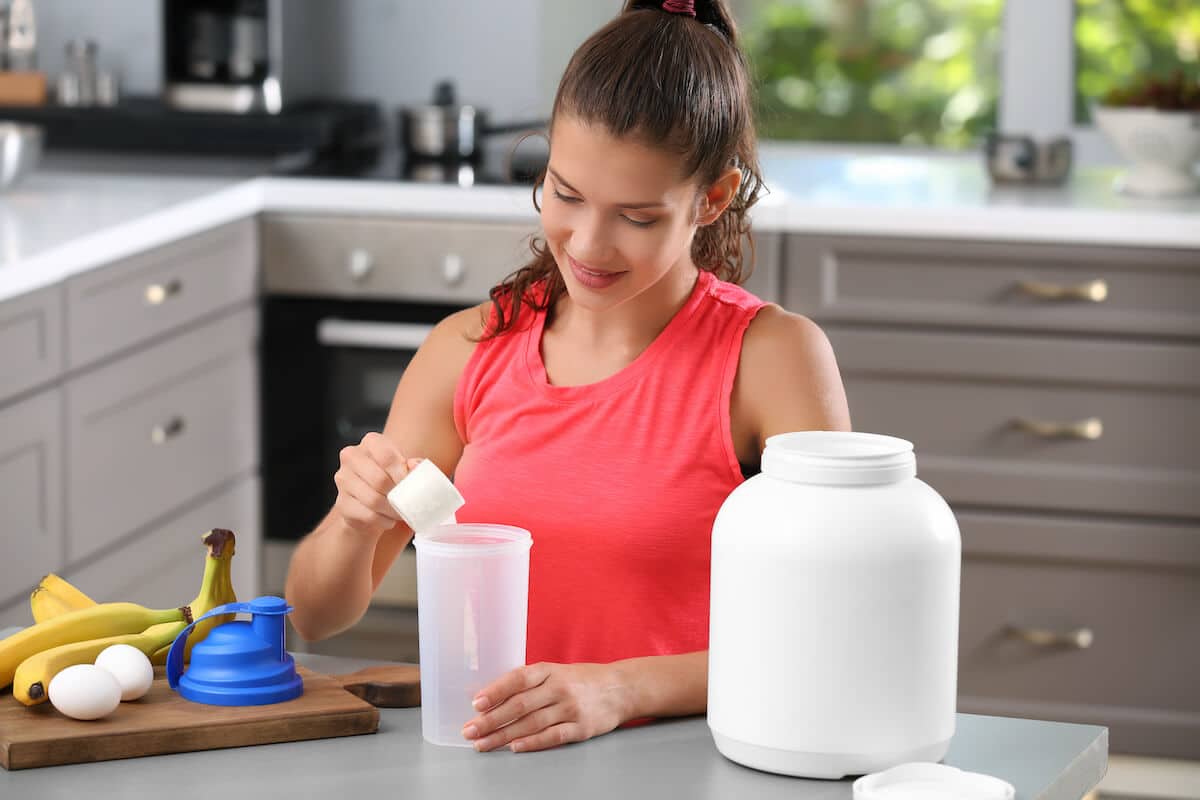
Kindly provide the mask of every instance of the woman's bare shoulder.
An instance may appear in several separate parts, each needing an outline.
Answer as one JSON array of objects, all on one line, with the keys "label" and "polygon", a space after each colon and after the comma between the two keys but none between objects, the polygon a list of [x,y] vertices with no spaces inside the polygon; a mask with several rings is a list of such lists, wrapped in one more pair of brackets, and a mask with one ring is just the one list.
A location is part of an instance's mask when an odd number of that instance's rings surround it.
[{"label": "woman's bare shoulder", "polygon": [[768,304],[758,311],[744,334],[737,381],[738,390],[755,417],[753,425],[763,440],[769,435],[790,430],[822,429],[829,430],[850,429],[850,420],[845,395],[834,351],[824,331],[808,317],[790,312],[774,304]]},{"label": "woman's bare shoulder", "polygon": [[460,367],[464,365],[483,333],[492,304],[488,301],[453,313],[442,319],[432,330],[426,340],[424,347],[436,351],[443,358],[450,357],[452,362],[457,360],[456,356],[462,358],[463,362]]}]

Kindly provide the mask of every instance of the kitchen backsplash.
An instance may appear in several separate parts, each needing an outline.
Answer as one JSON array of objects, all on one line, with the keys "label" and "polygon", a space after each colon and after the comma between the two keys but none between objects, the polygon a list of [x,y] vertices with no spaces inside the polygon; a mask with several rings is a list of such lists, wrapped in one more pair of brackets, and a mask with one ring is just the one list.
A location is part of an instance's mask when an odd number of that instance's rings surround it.
[{"label": "kitchen backsplash", "polygon": [[[552,0],[506,0],[496,3],[478,0],[352,0],[309,5],[328,18],[321,27],[329,33],[312,51],[327,68],[321,88],[330,96],[377,100],[387,111],[401,105],[428,101],[436,81],[450,77],[458,84],[460,100],[489,107],[496,121],[544,116],[550,108],[558,77],[576,45],[620,8],[619,0],[575,4]],[[38,30],[38,66],[53,76],[63,68],[65,43],[74,38],[90,38],[98,42],[101,67],[118,70],[124,94],[156,95],[162,87],[162,0],[35,0]]]}]

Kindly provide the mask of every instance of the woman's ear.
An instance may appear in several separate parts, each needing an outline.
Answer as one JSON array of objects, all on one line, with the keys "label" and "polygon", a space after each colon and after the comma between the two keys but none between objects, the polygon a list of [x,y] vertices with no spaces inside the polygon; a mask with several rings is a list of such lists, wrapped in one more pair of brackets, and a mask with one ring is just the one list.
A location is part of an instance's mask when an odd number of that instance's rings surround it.
[{"label": "woman's ear", "polygon": [[736,196],[742,180],[742,173],[737,167],[731,167],[723,173],[705,190],[700,195],[696,219],[696,225],[705,226],[711,224],[718,218],[732,202]]}]

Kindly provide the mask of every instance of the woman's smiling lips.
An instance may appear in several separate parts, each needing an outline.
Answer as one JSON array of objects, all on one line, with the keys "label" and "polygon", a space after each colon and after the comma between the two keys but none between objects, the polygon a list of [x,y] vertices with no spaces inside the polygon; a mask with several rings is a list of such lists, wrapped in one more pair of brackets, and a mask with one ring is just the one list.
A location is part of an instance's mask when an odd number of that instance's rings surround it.
[{"label": "woman's smiling lips", "polygon": [[627,271],[613,272],[607,272],[592,270],[584,266],[567,254],[567,258],[573,274],[578,282],[590,289],[603,289],[615,283]]}]

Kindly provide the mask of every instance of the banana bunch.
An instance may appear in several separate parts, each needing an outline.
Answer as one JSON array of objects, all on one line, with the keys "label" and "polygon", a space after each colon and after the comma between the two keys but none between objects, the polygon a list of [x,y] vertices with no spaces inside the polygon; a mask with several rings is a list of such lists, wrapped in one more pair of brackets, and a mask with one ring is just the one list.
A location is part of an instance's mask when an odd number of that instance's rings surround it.
[{"label": "banana bunch", "polygon": [[52,573],[45,576],[31,594],[30,604],[34,622],[39,623],[68,612],[94,606],[96,602],[80,590],[58,575]]},{"label": "banana bunch", "polygon": [[[119,602],[97,603],[59,576],[47,575],[32,592],[30,602],[36,624],[0,641],[0,690],[13,683],[13,695],[27,706],[46,701],[49,683],[58,672],[73,664],[92,663],[102,650],[113,644],[130,644],[148,655],[154,663],[163,663],[174,639],[186,626],[216,606],[236,601],[230,571],[235,539],[233,532],[223,529],[212,529],[201,538],[208,551],[199,594],[187,605],[170,609],[150,609],[134,603]],[[217,624],[232,619],[234,615],[225,615],[201,622],[190,636],[185,654]]]}]

